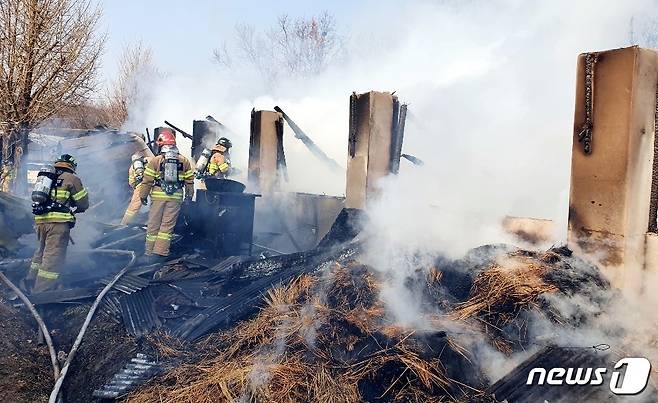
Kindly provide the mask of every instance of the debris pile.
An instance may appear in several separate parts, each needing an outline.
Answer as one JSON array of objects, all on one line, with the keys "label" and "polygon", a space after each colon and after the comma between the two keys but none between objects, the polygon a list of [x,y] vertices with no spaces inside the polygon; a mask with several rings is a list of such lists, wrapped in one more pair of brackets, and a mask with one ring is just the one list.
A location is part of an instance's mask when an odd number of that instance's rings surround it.
[{"label": "debris pile", "polygon": [[[165,401],[177,402],[246,400],[253,401],[495,401],[494,394],[513,391],[509,384],[494,384],[478,353],[483,344],[511,358],[517,353],[552,345],[529,330],[538,317],[558,328],[576,329],[587,325],[604,310],[611,296],[610,286],[594,266],[572,256],[568,248],[554,248],[544,252],[531,252],[503,245],[477,247],[460,260],[437,258],[433,267],[419,267],[404,283],[419,298],[421,308],[413,326],[398,323],[379,294],[390,278],[359,261],[362,242],[345,211],[319,247],[303,252],[272,256],[233,256],[217,260],[195,254],[183,255],[168,262],[131,268],[108,292],[81,347],[65,385],[67,401],[88,401],[92,399],[125,399],[136,402]],[[50,315],[51,332],[58,348],[67,351],[88,308],[85,300],[96,295],[113,277],[106,271],[85,282],[84,287],[32,295],[35,303],[58,307],[60,314]],[[96,245],[99,250],[124,246],[140,236],[138,229],[110,230]],[[574,303],[565,311],[563,302],[575,296],[587,302],[586,308]],[[36,372],[49,377],[48,360],[44,354]],[[5,332],[12,342],[25,339],[24,335]]]},{"label": "debris pile", "polygon": [[[571,318],[564,318],[544,297],[549,294],[568,294],[586,289],[604,291],[609,286],[595,271],[583,273],[565,249],[554,249],[545,253],[512,251],[499,258],[477,264],[471,258],[428,271],[419,270],[413,283],[424,284],[424,294],[429,298],[451,294],[451,303],[423,316],[428,328],[420,330],[402,327],[391,319],[378,295],[382,279],[373,271],[353,259],[342,262],[327,262],[315,275],[305,274],[266,292],[263,309],[256,317],[225,331],[211,335],[173,354],[169,370],[146,387],[134,392],[127,400],[137,402],[164,401],[284,401],[424,401],[487,400],[490,382],[467,347],[460,344],[460,335],[440,327],[448,321],[458,321],[473,327],[481,326],[483,336],[502,352],[510,354],[518,347],[532,343],[528,335],[521,339],[505,328],[512,326],[523,329],[527,312],[541,313],[557,323],[566,324]],[[466,298],[448,287],[467,281],[473,275],[471,292]],[[453,272],[463,270],[468,261],[471,272]],[[435,308],[446,301],[433,300]],[[453,280],[462,274],[462,282]]]},{"label": "debris pile", "polygon": [[373,275],[364,267],[352,262],[345,265],[334,263],[324,269],[321,278],[304,275],[285,285],[269,290],[264,299],[265,306],[255,318],[225,332],[210,336],[193,347],[201,360],[178,365],[153,384],[137,392],[128,400],[137,402],[164,401],[231,401],[242,398],[259,401],[356,401],[381,399],[431,401],[443,396],[453,399],[462,398],[481,391],[485,379],[470,362],[466,351],[442,331],[418,333],[399,327],[386,318],[385,308],[377,297],[378,284]]},{"label": "debris pile", "polygon": [[527,333],[530,316],[539,314],[559,326],[579,327],[587,324],[588,317],[575,306],[567,317],[559,307],[554,306],[552,296],[557,294],[566,299],[576,294],[587,299],[590,304],[589,315],[592,305],[599,314],[604,308],[610,295],[604,291],[610,288],[608,281],[599,273],[597,268],[579,259],[571,258],[571,251],[566,248],[555,248],[543,253],[519,250],[510,252],[497,259],[475,277],[468,300],[456,305],[454,309],[454,317],[458,320],[477,319],[491,344],[500,351],[508,354],[526,349],[532,341]]}]

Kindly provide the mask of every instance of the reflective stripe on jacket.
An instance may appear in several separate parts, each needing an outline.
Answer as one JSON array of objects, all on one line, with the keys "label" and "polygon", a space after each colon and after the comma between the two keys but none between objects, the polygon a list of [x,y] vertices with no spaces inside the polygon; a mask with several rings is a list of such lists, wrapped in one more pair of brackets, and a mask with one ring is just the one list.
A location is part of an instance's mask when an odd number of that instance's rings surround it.
[{"label": "reflective stripe on jacket", "polygon": [[163,189],[159,186],[158,181],[162,179],[162,175],[160,170],[165,158],[162,154],[150,159],[145,168],[143,181],[139,189],[140,198],[144,199],[151,195],[152,200],[159,200],[182,201],[184,195],[191,199],[194,191],[194,171],[189,160],[183,155],[178,156],[180,165],[178,173],[179,183],[184,189],[177,190],[174,194],[170,195],[166,194]]},{"label": "reflective stripe on jacket", "polygon": [[76,213],[84,212],[89,206],[89,202],[88,191],[84,187],[79,177],[72,172],[74,171],[66,169],[62,170],[60,167],[58,176],[55,185],[50,194],[52,200],[60,204],[65,207],[59,209],[55,208],[54,210],[40,215],[35,215],[35,223],[52,222],[74,222],[75,218],[68,208],[76,207]]},{"label": "reflective stripe on jacket", "polygon": [[50,222],[74,222],[75,218],[72,213],[58,212],[53,211],[40,215],[35,215],[35,223]]}]

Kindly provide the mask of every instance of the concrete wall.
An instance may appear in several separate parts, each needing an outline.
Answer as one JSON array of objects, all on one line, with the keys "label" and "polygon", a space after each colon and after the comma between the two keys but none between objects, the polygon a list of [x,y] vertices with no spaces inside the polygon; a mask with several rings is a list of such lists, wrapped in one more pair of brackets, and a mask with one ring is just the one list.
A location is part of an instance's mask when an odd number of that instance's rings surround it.
[{"label": "concrete wall", "polygon": [[596,261],[608,271],[614,283],[619,286],[633,286],[630,281],[640,278],[645,265],[645,240],[648,227],[653,152],[656,93],[658,77],[658,54],[653,51],[632,47],[598,53],[598,59],[594,67],[593,90],[593,116],[592,153],[587,155],[578,139],[585,117],[585,54],[578,58],[576,99],[573,140],[568,242],[570,246]]},{"label": "concrete wall", "polygon": [[367,93],[356,96],[355,108],[350,113],[350,119],[355,123],[354,132],[354,154],[350,155],[348,146],[348,153],[346,189],[346,207],[364,209],[370,199],[377,196],[377,181],[388,174],[390,161],[393,114],[393,96],[387,92],[378,92],[372,91]]}]

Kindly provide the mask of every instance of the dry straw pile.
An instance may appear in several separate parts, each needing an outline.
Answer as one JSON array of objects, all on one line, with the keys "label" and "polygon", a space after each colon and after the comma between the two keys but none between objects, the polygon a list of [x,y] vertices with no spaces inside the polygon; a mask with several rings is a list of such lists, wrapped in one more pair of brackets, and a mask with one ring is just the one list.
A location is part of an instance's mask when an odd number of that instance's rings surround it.
[{"label": "dry straw pile", "polygon": [[[182,346],[163,335],[157,339],[161,355],[176,364],[162,376],[129,397],[131,402],[213,402],[228,401],[287,402],[296,401],[351,402],[380,400],[391,401],[485,401],[488,381],[469,352],[458,343],[459,337],[437,329],[422,331],[400,327],[390,320],[379,297],[380,279],[363,265],[352,262],[346,265],[330,264],[317,276],[303,276],[290,283],[268,291],[261,312],[253,319],[239,324],[229,331],[213,335],[191,346]],[[583,276],[573,276],[577,271],[564,262],[565,256],[550,250],[544,254],[513,252],[495,260],[473,277],[470,295],[467,300],[451,302],[448,312],[427,312],[427,323],[441,323],[434,319],[457,321],[478,329],[483,342],[489,343],[505,353],[511,353],[518,341],[506,339],[509,326],[523,327],[523,311],[546,311],[549,318],[559,322],[560,318],[541,298],[548,294],[575,292]],[[426,272],[419,271],[426,289],[441,287],[446,269],[439,267]],[[433,301],[436,306],[445,306],[445,301]]]}]

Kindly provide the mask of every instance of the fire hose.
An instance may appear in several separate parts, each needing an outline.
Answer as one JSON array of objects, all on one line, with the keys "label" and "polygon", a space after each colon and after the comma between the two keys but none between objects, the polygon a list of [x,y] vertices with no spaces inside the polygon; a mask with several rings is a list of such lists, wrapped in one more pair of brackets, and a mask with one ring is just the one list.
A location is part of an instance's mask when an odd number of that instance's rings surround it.
[{"label": "fire hose", "polygon": [[[61,388],[71,363],[82,341],[88,327],[99,305],[104,297],[116,283],[127,271],[132,265],[136,258],[134,251],[115,250],[107,249],[96,249],[85,251],[91,253],[111,253],[128,255],[132,256],[130,262],[121,270],[114,277],[102,290],[97,297],[91,307],[88,313],[77,337],[57,378],[49,399],[49,403],[56,403]],[[47,331],[43,333],[47,334]]]}]

